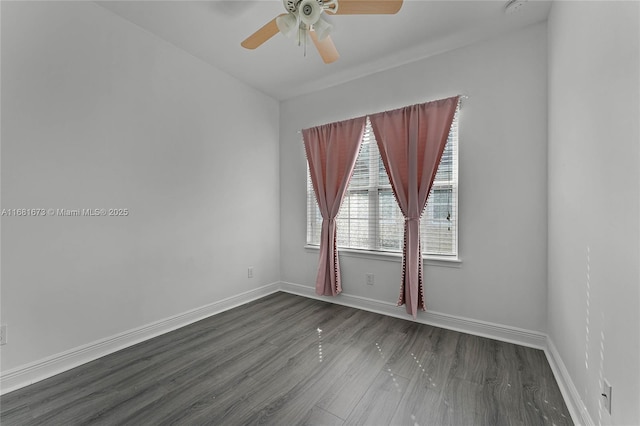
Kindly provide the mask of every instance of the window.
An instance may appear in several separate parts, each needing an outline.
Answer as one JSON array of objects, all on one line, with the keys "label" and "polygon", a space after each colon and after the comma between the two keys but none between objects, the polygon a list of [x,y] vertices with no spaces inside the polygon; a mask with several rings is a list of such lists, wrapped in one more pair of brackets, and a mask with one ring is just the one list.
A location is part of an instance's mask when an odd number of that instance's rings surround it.
[{"label": "window", "polygon": [[[397,204],[377,146],[371,125],[368,118],[360,152],[337,219],[337,243],[339,247],[371,251],[390,252],[402,252],[404,227],[404,218]],[[447,142],[426,207],[421,219],[421,240],[423,255],[444,256],[457,256],[457,216],[458,164],[457,160],[458,136],[458,112],[456,111]],[[309,175],[307,173],[307,245],[319,245],[322,221]]]}]

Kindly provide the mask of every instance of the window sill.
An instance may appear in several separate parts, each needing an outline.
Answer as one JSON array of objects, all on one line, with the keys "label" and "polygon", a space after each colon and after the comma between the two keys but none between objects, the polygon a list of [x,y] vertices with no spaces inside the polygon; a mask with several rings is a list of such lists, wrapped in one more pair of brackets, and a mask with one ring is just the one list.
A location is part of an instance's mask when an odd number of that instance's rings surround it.
[{"label": "window sill", "polygon": [[[375,260],[397,262],[402,262],[402,253],[394,252],[375,251],[340,248],[338,248],[340,256],[352,257]],[[423,255],[423,260],[426,265],[438,266],[456,268],[461,268],[462,260],[456,256],[447,256]],[[308,251],[319,251],[319,246],[315,245],[305,245],[304,248]]]}]

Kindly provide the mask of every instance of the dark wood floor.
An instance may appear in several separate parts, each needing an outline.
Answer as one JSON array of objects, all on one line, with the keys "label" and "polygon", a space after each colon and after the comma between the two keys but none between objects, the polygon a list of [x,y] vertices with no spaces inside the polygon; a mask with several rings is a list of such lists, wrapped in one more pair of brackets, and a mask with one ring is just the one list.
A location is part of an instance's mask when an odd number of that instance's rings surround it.
[{"label": "dark wood floor", "polygon": [[190,425],[301,424],[339,425],[346,424],[383,425],[568,425],[573,423],[542,351],[389,317],[283,293],[277,293],[262,299],[115,353],[38,383],[2,396],[0,400],[0,424],[5,425],[147,425],[170,424]]}]

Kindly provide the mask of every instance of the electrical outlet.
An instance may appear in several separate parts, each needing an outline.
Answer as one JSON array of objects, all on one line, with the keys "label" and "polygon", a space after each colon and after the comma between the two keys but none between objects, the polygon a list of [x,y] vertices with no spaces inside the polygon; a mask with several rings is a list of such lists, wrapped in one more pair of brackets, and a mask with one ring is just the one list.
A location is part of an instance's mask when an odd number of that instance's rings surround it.
[{"label": "electrical outlet", "polygon": [[0,345],[4,345],[7,344],[7,326],[8,325],[4,324],[0,326]]},{"label": "electrical outlet", "polygon": [[611,404],[612,392],[612,388],[608,381],[604,378],[603,385],[603,389],[601,397],[602,397],[603,403],[605,407],[609,414],[611,414]]},{"label": "electrical outlet", "polygon": [[371,286],[374,285],[375,280],[374,278],[374,274],[369,273],[367,274],[366,275],[366,284]]},{"label": "electrical outlet", "polygon": [[248,278],[253,278],[253,267],[249,267],[248,270]]}]

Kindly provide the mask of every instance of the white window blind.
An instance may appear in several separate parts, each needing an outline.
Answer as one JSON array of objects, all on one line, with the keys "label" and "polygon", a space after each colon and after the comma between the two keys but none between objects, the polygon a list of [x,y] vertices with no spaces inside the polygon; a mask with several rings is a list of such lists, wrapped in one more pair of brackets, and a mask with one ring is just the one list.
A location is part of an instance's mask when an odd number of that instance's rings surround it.
[{"label": "white window blind", "polygon": [[[397,204],[377,146],[371,125],[367,118],[364,138],[357,159],[354,172],[346,192],[337,220],[337,242],[339,247],[372,251],[401,252],[403,247],[404,218]],[[423,255],[457,256],[457,240],[458,140],[458,112],[456,111],[447,142],[426,206],[421,218],[421,242]],[[317,204],[310,177],[308,173],[307,178],[307,245],[319,245],[322,220]]]}]

